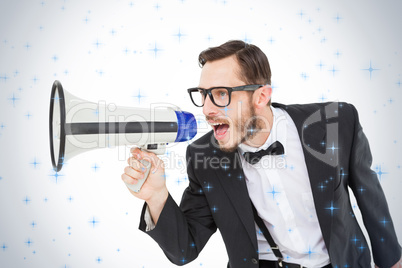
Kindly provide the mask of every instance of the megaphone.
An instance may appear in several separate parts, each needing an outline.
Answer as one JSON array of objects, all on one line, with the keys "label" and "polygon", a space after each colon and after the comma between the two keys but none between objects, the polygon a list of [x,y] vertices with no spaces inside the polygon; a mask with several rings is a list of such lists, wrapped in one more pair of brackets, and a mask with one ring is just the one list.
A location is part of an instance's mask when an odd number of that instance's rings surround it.
[{"label": "megaphone", "polygon": [[[66,161],[79,154],[94,149],[125,145],[135,145],[144,150],[159,154],[164,154],[167,143],[188,141],[197,134],[197,124],[193,114],[168,107],[160,109],[146,109],[116,106],[113,104],[107,105],[103,102],[95,103],[83,100],[64,90],[60,82],[56,80],[53,84],[51,92],[49,120],[50,150],[53,169],[58,173]],[[138,192],[148,176],[151,164],[147,160],[142,160],[142,164],[147,168],[144,178],[134,185],[128,185],[131,190]]]}]

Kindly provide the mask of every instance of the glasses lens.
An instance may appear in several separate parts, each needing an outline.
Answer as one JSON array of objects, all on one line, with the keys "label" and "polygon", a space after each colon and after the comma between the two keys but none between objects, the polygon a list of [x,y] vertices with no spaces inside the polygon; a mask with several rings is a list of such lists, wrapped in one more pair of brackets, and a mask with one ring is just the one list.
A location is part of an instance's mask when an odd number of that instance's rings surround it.
[{"label": "glasses lens", "polygon": [[214,101],[216,105],[221,106],[227,106],[229,103],[229,93],[227,89],[225,88],[215,88],[211,90],[211,93]]},{"label": "glasses lens", "polygon": [[203,106],[205,98],[204,95],[204,91],[200,89],[194,89],[190,92],[191,98],[196,106]]}]

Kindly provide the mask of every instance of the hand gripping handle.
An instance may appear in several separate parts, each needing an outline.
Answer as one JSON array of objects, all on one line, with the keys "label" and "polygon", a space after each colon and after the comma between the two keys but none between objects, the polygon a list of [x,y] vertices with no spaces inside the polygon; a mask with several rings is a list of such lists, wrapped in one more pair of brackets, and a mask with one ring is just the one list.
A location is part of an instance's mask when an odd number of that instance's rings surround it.
[{"label": "hand gripping handle", "polygon": [[131,190],[137,193],[139,192],[142,186],[145,182],[149,174],[151,167],[152,166],[150,162],[143,159],[139,161],[145,166],[146,170],[144,174],[144,178],[139,180],[138,181],[136,184],[130,184],[126,183],[127,187]]}]

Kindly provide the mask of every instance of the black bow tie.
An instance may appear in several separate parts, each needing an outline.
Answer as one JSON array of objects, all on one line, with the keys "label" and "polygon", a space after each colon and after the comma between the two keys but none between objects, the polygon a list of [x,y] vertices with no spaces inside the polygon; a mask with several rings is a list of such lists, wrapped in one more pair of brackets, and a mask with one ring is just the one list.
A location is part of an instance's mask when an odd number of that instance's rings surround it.
[{"label": "black bow tie", "polygon": [[258,163],[263,156],[268,155],[283,155],[284,153],[284,148],[282,144],[278,141],[276,141],[267,148],[268,149],[258,151],[254,153],[250,152],[245,152],[243,155],[246,161],[253,165]]}]

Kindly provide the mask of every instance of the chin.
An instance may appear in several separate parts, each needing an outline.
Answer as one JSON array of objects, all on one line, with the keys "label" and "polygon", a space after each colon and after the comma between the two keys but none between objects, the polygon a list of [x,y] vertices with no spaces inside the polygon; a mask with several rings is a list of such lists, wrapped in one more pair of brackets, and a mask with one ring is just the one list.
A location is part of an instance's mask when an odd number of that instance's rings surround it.
[{"label": "chin", "polygon": [[220,145],[220,147],[219,147],[221,151],[228,153],[231,153],[236,151],[237,150],[237,146],[235,147],[227,147]]},{"label": "chin", "polygon": [[234,152],[236,151],[238,146],[241,143],[237,142],[232,142],[228,141],[224,142],[222,141],[218,141],[219,147],[219,148],[221,151],[229,153]]}]

